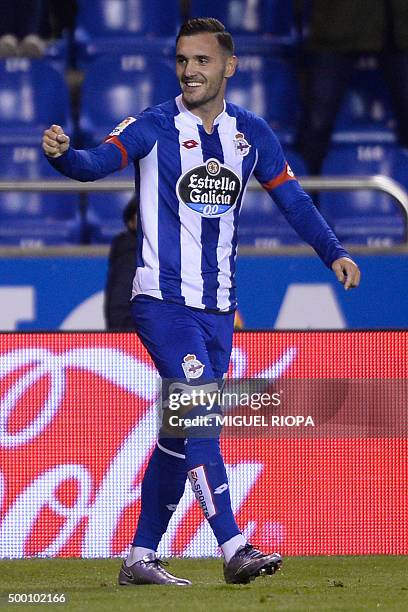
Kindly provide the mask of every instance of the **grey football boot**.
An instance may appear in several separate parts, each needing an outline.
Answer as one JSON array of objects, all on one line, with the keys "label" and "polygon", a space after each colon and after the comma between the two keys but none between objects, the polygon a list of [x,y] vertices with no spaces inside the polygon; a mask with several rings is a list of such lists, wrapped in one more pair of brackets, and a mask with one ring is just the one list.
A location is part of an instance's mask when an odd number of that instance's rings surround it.
[{"label": "grey football boot", "polygon": [[152,553],[142,557],[144,558],[128,567],[124,561],[120,570],[118,579],[119,585],[164,585],[187,586],[192,584],[189,580],[176,577],[165,570],[164,565],[167,564],[158,558]]},{"label": "grey football boot", "polygon": [[253,580],[258,576],[266,574],[272,575],[279,570],[282,564],[282,559],[281,555],[277,553],[267,554],[262,553],[250,544],[246,544],[238,549],[228,563],[224,563],[224,573],[225,581],[230,584],[246,584]]}]

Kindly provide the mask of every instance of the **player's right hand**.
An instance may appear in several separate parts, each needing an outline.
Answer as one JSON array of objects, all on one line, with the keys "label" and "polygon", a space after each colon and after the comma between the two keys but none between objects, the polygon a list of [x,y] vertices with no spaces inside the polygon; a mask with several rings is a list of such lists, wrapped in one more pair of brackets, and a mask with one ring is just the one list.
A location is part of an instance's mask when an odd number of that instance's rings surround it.
[{"label": "player's right hand", "polygon": [[61,126],[53,124],[51,127],[45,130],[43,135],[42,142],[42,147],[46,155],[50,157],[56,158],[60,156],[67,151],[70,145],[70,139],[64,132]]}]

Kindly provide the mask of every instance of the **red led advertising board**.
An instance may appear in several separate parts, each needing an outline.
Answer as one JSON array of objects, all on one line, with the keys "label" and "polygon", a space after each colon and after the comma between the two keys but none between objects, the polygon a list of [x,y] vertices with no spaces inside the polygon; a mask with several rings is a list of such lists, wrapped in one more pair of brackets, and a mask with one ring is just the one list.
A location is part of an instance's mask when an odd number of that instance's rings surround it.
[{"label": "red led advertising board", "polygon": [[[407,332],[245,332],[236,334],[229,376],[267,379],[282,382],[312,379],[322,391],[319,401],[329,409],[328,422],[338,424],[330,429],[296,421],[300,411],[297,404],[285,419],[278,414],[273,425],[259,435],[241,433],[223,437],[222,445],[230,483],[232,502],[239,526],[255,546],[289,555],[334,554],[408,554],[408,489],[406,404],[404,392],[408,371]],[[140,507],[140,483],[149,455],[154,446],[157,428],[158,377],[149,357],[134,334],[103,333],[0,334],[0,557],[49,556],[105,557],[125,554],[131,541]],[[188,485],[159,550],[162,555],[210,556],[219,554],[216,542]],[[348,408],[342,399],[333,418],[330,389],[334,383],[343,390],[345,380],[366,385]],[[315,396],[303,403],[304,412],[313,413]]]}]

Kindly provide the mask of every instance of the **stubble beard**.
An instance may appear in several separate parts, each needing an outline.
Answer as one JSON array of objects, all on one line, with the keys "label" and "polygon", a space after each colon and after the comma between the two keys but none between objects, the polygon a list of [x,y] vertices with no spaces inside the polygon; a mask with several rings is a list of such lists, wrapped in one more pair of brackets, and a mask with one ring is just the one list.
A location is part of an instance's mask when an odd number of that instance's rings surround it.
[{"label": "stubble beard", "polygon": [[199,99],[189,101],[185,96],[184,90],[182,91],[183,95],[183,101],[187,108],[191,110],[196,109],[202,107],[215,100],[220,93],[223,81],[222,80],[220,84],[213,93],[209,92],[203,95],[203,97]]}]

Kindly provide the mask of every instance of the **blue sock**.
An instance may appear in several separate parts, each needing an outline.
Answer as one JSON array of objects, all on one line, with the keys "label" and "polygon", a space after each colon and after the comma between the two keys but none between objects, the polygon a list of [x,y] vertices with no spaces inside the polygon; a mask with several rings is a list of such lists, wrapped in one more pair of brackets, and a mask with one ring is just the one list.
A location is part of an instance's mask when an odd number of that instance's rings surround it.
[{"label": "blue sock", "polygon": [[[184,492],[187,475],[185,460],[183,455],[184,449],[184,440],[174,439],[170,440],[159,440],[151,456],[142,481],[141,502],[141,510],[136,531],[132,545],[156,550],[161,539],[166,530],[172,515]],[[166,448],[169,452],[165,452],[161,449]]]},{"label": "blue sock", "polygon": [[220,546],[233,537],[241,533],[233,515],[226,471],[219,444],[219,438],[201,438],[189,437],[186,442],[185,448],[188,476],[193,490],[198,500]]}]

